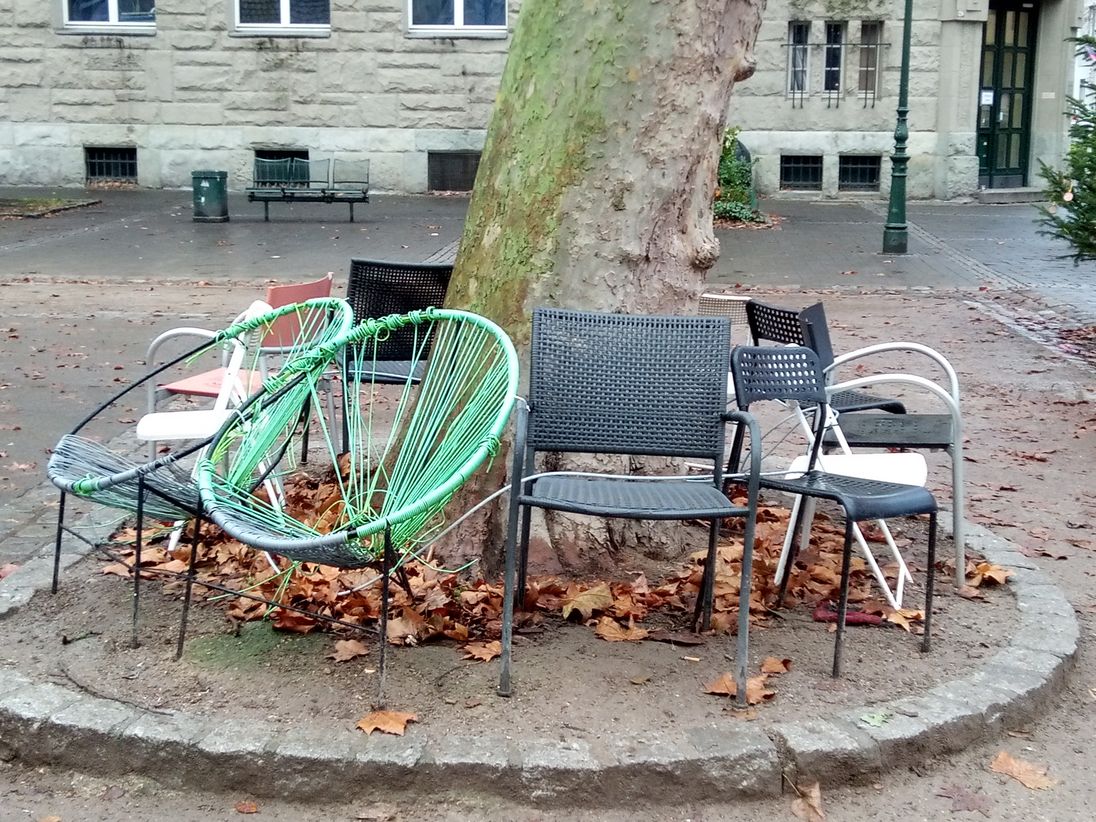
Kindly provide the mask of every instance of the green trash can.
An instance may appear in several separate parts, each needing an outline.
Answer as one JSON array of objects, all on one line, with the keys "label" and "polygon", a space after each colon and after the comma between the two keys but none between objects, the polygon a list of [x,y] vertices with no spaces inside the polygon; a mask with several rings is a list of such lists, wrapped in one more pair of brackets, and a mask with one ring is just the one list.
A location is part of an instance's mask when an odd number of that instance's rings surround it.
[{"label": "green trash can", "polygon": [[225,222],[229,220],[227,204],[227,171],[192,171],[193,203],[193,221],[198,222]]}]

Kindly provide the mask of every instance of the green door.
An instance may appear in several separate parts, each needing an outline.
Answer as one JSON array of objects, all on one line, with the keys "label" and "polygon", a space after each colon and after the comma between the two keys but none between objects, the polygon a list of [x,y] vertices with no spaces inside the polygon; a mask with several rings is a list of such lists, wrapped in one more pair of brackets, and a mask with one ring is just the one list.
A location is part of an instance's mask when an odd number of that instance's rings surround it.
[{"label": "green door", "polygon": [[1007,188],[1027,186],[1037,8],[1035,3],[1018,0],[991,0],[987,21],[984,25],[977,128],[977,150],[979,161],[979,185],[986,188]]}]

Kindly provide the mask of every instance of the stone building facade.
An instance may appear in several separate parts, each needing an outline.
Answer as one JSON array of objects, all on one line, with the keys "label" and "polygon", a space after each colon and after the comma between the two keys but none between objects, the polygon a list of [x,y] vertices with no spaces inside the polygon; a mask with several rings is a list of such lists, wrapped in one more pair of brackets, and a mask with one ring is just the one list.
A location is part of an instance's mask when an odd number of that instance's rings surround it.
[{"label": "stone building facade", "polygon": [[[416,192],[458,185],[481,148],[519,0],[170,0],[157,7],[152,0],[0,0],[0,185],[82,185],[90,178],[118,176],[148,187],[187,187],[193,169],[227,169],[231,188],[246,186],[254,157],[301,156],[370,160],[373,190]],[[983,188],[1036,185],[1038,161],[1058,162],[1067,144],[1064,96],[1073,90],[1073,50],[1064,42],[1081,22],[1080,0],[919,0],[913,6],[910,95],[910,197],[954,198]],[[736,87],[729,118],[756,159],[755,177],[760,191],[804,191],[824,197],[887,193],[901,52],[903,0],[769,0],[757,48],[758,70],[751,80]]]}]

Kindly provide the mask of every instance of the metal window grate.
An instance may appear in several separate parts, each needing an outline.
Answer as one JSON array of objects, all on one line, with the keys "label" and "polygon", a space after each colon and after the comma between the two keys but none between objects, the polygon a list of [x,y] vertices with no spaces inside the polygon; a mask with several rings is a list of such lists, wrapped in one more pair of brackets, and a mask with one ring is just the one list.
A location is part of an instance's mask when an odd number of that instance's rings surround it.
[{"label": "metal window grate", "polygon": [[827,107],[839,107],[840,103],[844,56],[845,22],[827,22],[825,26],[826,41],[824,55],[824,65],[823,88],[826,97]]},{"label": "metal window grate", "polygon": [[883,23],[879,21],[862,21],[861,27],[858,81],[858,91],[862,98],[864,108],[874,107],[879,90],[879,84],[881,60],[880,50],[883,45],[882,38]]},{"label": "metal window grate", "polygon": [[878,191],[880,187],[881,155],[850,155],[839,157],[838,189],[844,191]]},{"label": "metal window grate", "polygon": [[822,157],[818,155],[780,155],[780,189],[785,190],[822,190]]},{"label": "metal window grate", "polygon": [[804,100],[809,91],[809,47],[808,43],[810,31],[810,21],[791,21],[788,28],[787,51],[787,93],[792,102],[792,107],[803,107]]},{"label": "metal window grate", "polygon": [[135,147],[97,147],[85,146],[86,183],[107,182],[137,183],[137,152]]},{"label": "metal window grate", "polygon": [[480,159],[480,151],[430,151],[428,155],[428,188],[432,191],[472,191]]}]

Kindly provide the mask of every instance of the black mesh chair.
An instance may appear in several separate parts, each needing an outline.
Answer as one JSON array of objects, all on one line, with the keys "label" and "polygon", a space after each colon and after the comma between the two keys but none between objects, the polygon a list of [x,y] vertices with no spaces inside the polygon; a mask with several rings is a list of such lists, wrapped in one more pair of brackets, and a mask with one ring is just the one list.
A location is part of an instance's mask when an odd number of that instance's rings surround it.
[{"label": "black mesh chair", "polygon": [[[396,314],[402,315],[432,307],[442,307],[453,271],[453,264],[407,263],[351,258],[346,298],[352,308],[355,323]],[[409,379],[421,381],[428,361],[420,355],[423,347],[417,336],[417,326],[392,332],[387,340],[375,344],[368,362],[352,355],[347,357],[345,362],[361,362],[362,366],[373,369],[373,373],[363,381],[375,384],[405,384]],[[343,431],[344,448],[348,437],[344,420]]]},{"label": "black mesh chair", "polygon": [[[732,353],[732,370],[738,407],[745,412],[756,402],[769,400],[817,405],[819,413],[813,415],[813,439],[806,472],[800,474],[762,475],[760,486],[792,494],[832,500],[842,506],[846,515],[833,675],[840,676],[848,597],[853,527],[856,522],[925,514],[929,515],[929,526],[924,627],[922,650],[929,651],[934,576],[937,506],[934,496],[923,487],[870,480],[823,472],[815,469],[827,426],[827,392],[819,356],[808,347],[739,347]],[[777,605],[782,604],[799,545],[795,545],[781,577]],[[732,464],[737,464],[740,454],[731,453]]]},{"label": "black mesh chair", "polygon": [[[511,647],[515,590],[524,593],[531,507],[603,517],[660,520],[709,520],[710,525],[707,561],[693,622],[705,630],[710,622],[719,521],[729,517],[746,517],[740,593],[736,674],[739,702],[744,705],[752,551],[760,469],[759,440],[756,424],[745,412],[726,412],[730,323],[724,318],[631,316],[541,308],[533,314],[528,408],[519,403],[511,479],[512,484],[506,550],[500,695],[511,693]],[[704,478],[621,476],[575,472],[534,473],[537,452],[595,453],[693,458],[712,462],[712,476]],[[747,485],[747,507],[734,506],[722,492],[725,427],[729,420],[748,431],[751,443],[751,468]]]},{"label": "black mesh chair", "polygon": [[[783,345],[795,345],[813,348],[819,356],[823,368],[828,369],[834,360],[834,353],[829,339],[823,304],[817,303],[800,311],[784,308],[751,300],[746,303],[745,311],[754,346],[767,342]],[[830,393],[829,404],[833,410],[840,413],[850,413],[858,411],[875,410],[902,415],[906,410],[902,402],[895,399],[879,397],[861,392],[849,390]],[[806,328],[808,322],[814,327],[814,336],[808,336]]]}]

